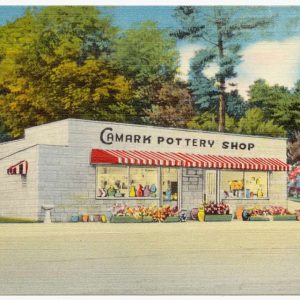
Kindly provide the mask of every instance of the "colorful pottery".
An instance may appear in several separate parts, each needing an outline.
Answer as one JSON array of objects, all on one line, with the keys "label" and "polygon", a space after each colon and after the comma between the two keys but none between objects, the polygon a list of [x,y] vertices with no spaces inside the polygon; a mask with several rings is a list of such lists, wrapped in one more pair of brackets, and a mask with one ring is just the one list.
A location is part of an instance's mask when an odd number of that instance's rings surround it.
[{"label": "colorful pottery", "polygon": [[200,222],[204,222],[205,216],[204,208],[200,208],[198,212],[198,219]]},{"label": "colorful pottery", "polygon": [[236,209],[236,216],[237,220],[243,221],[241,220],[243,220],[243,216],[242,216],[244,208],[242,207],[240,207]]},{"label": "colorful pottery", "polygon": [[107,191],[107,195],[110,197],[114,197],[116,193],[116,191],[114,187],[110,186]]},{"label": "colorful pottery", "polygon": [[134,186],[131,186],[130,193],[129,192],[129,197],[136,197],[136,190]]},{"label": "colorful pottery", "polygon": [[150,195],[150,190],[149,185],[146,185],[144,188],[144,197],[149,197]]},{"label": "colorful pottery", "polygon": [[122,195],[120,191],[121,190],[117,190],[115,194],[115,197],[122,197]]},{"label": "colorful pottery", "polygon": [[171,199],[172,194],[170,190],[166,191],[166,200],[168,201],[172,200]]},{"label": "colorful pottery", "polygon": [[141,184],[140,183],[136,192],[136,196],[139,197],[143,197],[144,195],[144,193],[143,188]]},{"label": "colorful pottery", "polygon": [[150,187],[150,191],[151,193],[155,193],[157,190],[155,183],[154,185],[153,183]]},{"label": "colorful pottery", "polygon": [[83,214],[82,217],[82,221],[84,222],[88,222],[89,215],[87,214]]}]

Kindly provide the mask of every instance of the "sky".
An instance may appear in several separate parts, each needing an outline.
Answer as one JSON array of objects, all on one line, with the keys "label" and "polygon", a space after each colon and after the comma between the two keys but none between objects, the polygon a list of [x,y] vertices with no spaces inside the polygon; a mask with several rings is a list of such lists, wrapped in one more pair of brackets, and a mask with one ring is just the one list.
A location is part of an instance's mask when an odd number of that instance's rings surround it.
[{"label": "sky", "polygon": [[[270,84],[279,84],[291,88],[300,77],[300,7],[295,7],[283,6],[277,7],[273,6],[271,7],[261,7],[258,14],[268,16],[272,15],[276,16],[275,22],[265,35],[257,35],[243,41],[242,44],[242,61],[237,68],[238,77],[231,81],[236,83],[239,91],[242,96],[247,99],[249,86],[256,80],[260,78],[264,79]],[[112,16],[113,24],[123,29],[127,29],[135,25],[146,20],[152,20],[156,22],[161,29],[172,29],[179,26],[173,15],[175,6],[113,6],[98,7],[104,14]],[[177,47],[180,53],[180,77],[185,80],[188,80],[189,62],[196,52],[205,46],[200,43],[181,42],[177,42]],[[23,6],[0,6],[0,25],[14,20],[22,15],[27,7]],[[212,76],[217,70],[216,66],[212,65],[205,72],[207,76]]]}]

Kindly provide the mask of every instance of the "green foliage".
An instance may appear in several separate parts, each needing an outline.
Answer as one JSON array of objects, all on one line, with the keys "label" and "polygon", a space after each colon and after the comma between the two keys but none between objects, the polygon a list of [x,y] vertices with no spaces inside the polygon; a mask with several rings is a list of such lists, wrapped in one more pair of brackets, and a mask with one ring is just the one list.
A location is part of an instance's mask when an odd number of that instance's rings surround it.
[{"label": "green foliage", "polygon": [[283,137],[287,134],[283,127],[274,124],[273,120],[265,121],[264,120],[264,115],[262,110],[258,108],[252,108],[247,111],[244,117],[242,117],[238,123],[238,125],[237,132],[245,134],[264,135],[268,136]]},{"label": "green foliage", "polygon": [[300,94],[300,80],[297,80],[295,84],[293,90],[292,88],[292,92],[296,94]]},{"label": "green foliage", "polygon": [[[197,116],[187,123],[187,127],[191,129],[199,129],[207,131],[217,131],[218,129],[218,124],[217,115],[214,113],[207,112],[203,112]],[[235,132],[237,131],[235,119],[226,115],[226,126],[225,131],[228,132]]]},{"label": "green foliage", "polygon": [[119,72],[131,81],[132,87],[134,91],[135,109],[142,118],[145,114],[145,110],[150,109],[154,98],[157,92],[162,86],[163,82],[169,82],[173,80],[177,72],[179,65],[179,54],[176,48],[176,43],[174,38],[170,38],[166,31],[158,29],[156,23],[151,21],[147,21],[133,28],[127,30],[121,37],[116,44],[116,50],[113,57],[114,63]]},{"label": "green foliage", "polygon": [[297,84],[294,90],[290,90],[283,86],[277,85],[271,86],[264,80],[261,79],[254,82],[254,84],[250,86],[249,95],[249,101],[250,107],[257,107],[261,109],[263,113],[264,120],[273,120],[275,124],[281,126],[288,132],[289,136],[294,136],[300,129],[300,94],[296,91],[298,91]]},{"label": "green foliage", "polygon": [[183,83],[179,82],[165,82],[162,86],[153,99],[153,103],[151,109],[147,111],[146,123],[155,125],[171,127],[186,127],[188,122],[194,114],[191,97],[188,90]]},{"label": "green foliage", "polygon": [[24,128],[69,117],[87,118],[96,120],[125,121],[136,114],[130,103],[130,83],[124,76],[117,74],[109,61],[116,36],[116,28],[112,27],[108,18],[99,17],[99,11],[93,7],[73,7],[47,7],[40,11],[28,11],[25,16],[0,28],[1,59],[0,66],[1,70],[0,79],[0,115],[13,136],[16,137],[21,135]]},{"label": "green foliage", "polygon": [[[266,27],[271,23],[271,19],[264,17],[259,17],[253,14],[246,15],[250,10],[245,10],[241,8],[223,7],[214,6],[209,8],[185,6],[176,7],[175,16],[180,23],[181,28],[172,34],[179,39],[189,39],[193,41],[201,41],[206,47],[205,49],[198,51],[191,63],[191,71],[189,75],[193,96],[196,98],[195,103],[199,108],[215,106],[218,101],[219,115],[218,119],[219,125],[219,131],[225,131],[226,84],[228,80],[236,77],[235,67],[240,63],[241,55],[239,54],[241,46],[239,40],[243,38],[247,33]],[[218,70],[212,78],[207,78],[203,72],[212,62],[218,66]]]},{"label": "green foliage", "polygon": [[115,62],[122,73],[133,81],[133,87],[138,88],[144,86],[156,85],[160,83],[172,80],[176,74],[179,63],[179,54],[176,48],[176,43],[174,39],[169,37],[166,31],[158,29],[156,23],[151,21],[147,21],[134,28],[128,29],[117,42],[116,51],[114,55]]},{"label": "green foliage", "polygon": [[240,96],[237,90],[234,90],[226,94],[225,98],[226,100],[226,105],[225,110],[226,108],[226,113],[231,117],[237,120],[238,120],[243,116],[244,116],[248,108],[248,103],[244,101],[244,100],[241,95]]},{"label": "green foliage", "polygon": [[[260,109],[256,108],[252,108],[247,111],[244,117],[237,121],[233,118],[226,115],[226,126],[225,131],[227,132],[244,134],[255,135],[262,135],[278,137],[284,137],[286,133],[283,127],[274,124],[272,120],[268,121],[264,121],[264,117],[263,113]],[[205,130],[208,131],[217,131],[218,127],[217,115],[214,113],[205,112],[195,117],[187,124],[188,128]]]},{"label": "green foliage", "polygon": [[0,143],[10,141],[12,139],[10,135],[7,131],[7,129],[3,122],[3,121],[0,120]]},{"label": "green foliage", "polygon": [[300,133],[298,133],[294,138],[293,140],[289,140],[288,143],[288,151],[287,151],[289,163],[293,164],[300,161]]}]

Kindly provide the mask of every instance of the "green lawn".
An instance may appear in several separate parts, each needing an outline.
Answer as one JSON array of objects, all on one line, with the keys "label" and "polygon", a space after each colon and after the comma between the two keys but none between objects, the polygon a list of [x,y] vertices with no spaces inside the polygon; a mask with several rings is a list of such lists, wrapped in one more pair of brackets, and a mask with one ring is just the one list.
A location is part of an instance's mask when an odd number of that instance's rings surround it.
[{"label": "green lawn", "polygon": [[9,217],[1,217],[0,215],[0,223],[38,223],[41,221],[38,221],[28,218]]}]

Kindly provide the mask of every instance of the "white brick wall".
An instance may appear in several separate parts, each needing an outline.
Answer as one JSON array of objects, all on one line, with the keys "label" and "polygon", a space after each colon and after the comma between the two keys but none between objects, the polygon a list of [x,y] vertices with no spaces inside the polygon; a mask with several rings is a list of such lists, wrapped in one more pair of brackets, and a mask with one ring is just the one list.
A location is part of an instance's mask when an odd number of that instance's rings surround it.
[{"label": "white brick wall", "polygon": [[[38,180],[37,161],[37,146],[19,152],[12,156],[0,160],[0,216],[19,217],[25,217],[37,220],[40,214],[40,210],[38,206],[37,184]],[[8,167],[17,163],[22,160],[27,160],[29,165],[27,176],[15,175],[7,175],[7,169]]]},{"label": "white brick wall", "polygon": [[[261,157],[274,157],[285,160],[285,139],[271,139],[256,137],[179,130],[120,124],[69,119],[28,129],[25,133],[25,139],[8,143],[0,144],[0,215],[19,216],[36,218],[44,216],[40,206],[44,204],[55,204],[53,216],[56,221],[68,221],[73,213],[94,213],[108,211],[116,200],[95,200],[95,167],[89,164],[90,153],[92,148],[106,148],[117,149],[117,145],[123,149],[194,152],[206,154],[218,154],[238,156],[243,156],[248,152],[238,151],[225,151],[215,150],[209,153],[209,148],[196,148],[134,144],[102,145],[99,138],[100,130],[109,126],[120,132],[131,133],[150,134],[155,137],[161,134],[166,134],[172,136],[189,136],[193,138],[206,138],[215,139],[218,143],[230,139],[241,142],[252,142],[257,144],[255,150],[251,155]],[[189,184],[183,187],[182,207],[188,209],[199,206],[202,201],[201,173],[198,178],[182,176],[182,181]],[[275,203],[286,207],[286,172],[273,172],[270,177],[270,201],[266,201],[266,204]],[[7,175],[5,169],[23,159],[29,160],[29,172],[25,180],[19,175]],[[126,201],[132,205],[139,204],[149,205],[153,203],[159,205],[158,201],[150,200],[130,200]],[[239,205],[239,201],[235,200],[234,205]],[[245,205],[244,201],[240,203]]]}]

